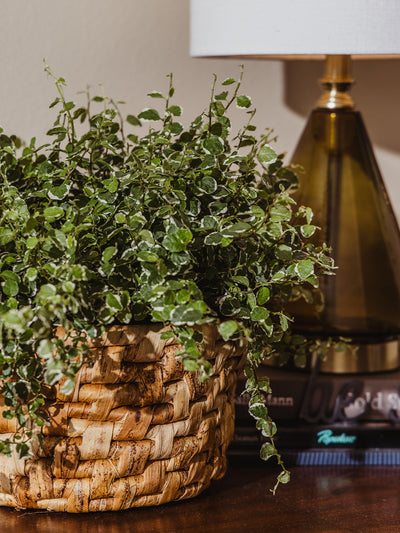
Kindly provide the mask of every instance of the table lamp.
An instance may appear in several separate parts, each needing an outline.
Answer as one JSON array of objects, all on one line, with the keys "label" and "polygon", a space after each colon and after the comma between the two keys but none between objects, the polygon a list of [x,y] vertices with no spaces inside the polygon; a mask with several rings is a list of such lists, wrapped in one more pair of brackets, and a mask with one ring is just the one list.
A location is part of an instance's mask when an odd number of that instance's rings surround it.
[{"label": "table lamp", "polygon": [[399,368],[400,300],[400,232],[360,114],[355,108],[349,90],[353,81],[351,73],[351,58],[374,58],[393,57],[400,53],[400,0],[274,0],[191,0],[191,56],[293,59],[325,59],[325,73],[321,81],[323,92],[307,123],[291,161],[305,168],[295,199],[301,205],[309,205],[314,211],[313,223],[321,228],[316,241],[325,241],[332,249],[332,255],[338,268],[336,274],[320,281],[325,304],[323,311],[317,317],[312,306],[300,303],[293,307],[296,327],[307,336],[347,338],[357,347],[357,356],[353,357],[349,352],[332,352],[321,368],[329,372],[373,372]]}]

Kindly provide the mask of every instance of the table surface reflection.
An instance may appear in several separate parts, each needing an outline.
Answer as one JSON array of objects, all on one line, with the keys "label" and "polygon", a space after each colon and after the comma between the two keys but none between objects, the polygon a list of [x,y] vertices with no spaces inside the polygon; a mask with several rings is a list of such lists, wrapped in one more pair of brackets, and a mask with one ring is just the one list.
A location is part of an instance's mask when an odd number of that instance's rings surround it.
[{"label": "table surface reflection", "polygon": [[400,490],[398,486],[400,467],[295,467],[291,468],[292,480],[288,485],[281,486],[275,497],[269,491],[279,470],[256,459],[237,461],[230,464],[227,474],[222,480],[215,481],[209,489],[195,499],[165,505],[158,507],[136,509],[120,512],[97,513],[76,515],[72,514],[0,508],[1,533],[159,533],[180,532],[203,533],[234,533],[238,532],[255,533],[284,533],[288,532],[321,533],[348,532],[361,533],[400,533]]}]

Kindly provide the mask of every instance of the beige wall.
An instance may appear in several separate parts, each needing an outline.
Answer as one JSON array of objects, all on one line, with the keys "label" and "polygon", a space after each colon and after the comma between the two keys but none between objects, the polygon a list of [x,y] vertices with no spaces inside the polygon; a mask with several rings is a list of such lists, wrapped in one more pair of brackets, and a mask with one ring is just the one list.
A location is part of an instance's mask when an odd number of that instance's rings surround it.
[{"label": "beige wall", "polygon": [[[166,74],[174,72],[177,102],[183,105],[188,120],[201,111],[207,99],[213,72],[223,79],[238,73],[237,60],[194,59],[189,57],[189,0],[0,0],[0,123],[8,133],[15,133],[27,140],[33,135],[43,139],[53,117],[48,110],[48,104],[55,96],[54,88],[43,71],[42,58],[46,59],[56,73],[66,78],[72,98],[87,85],[95,86],[100,82],[104,85],[106,93],[114,98],[126,101],[126,113],[136,113],[150,103],[145,93],[155,89],[163,90],[166,86]],[[243,92],[252,96],[258,112],[257,124],[260,128],[272,127],[279,136],[277,149],[291,153],[303,126],[307,114],[318,94],[317,78],[322,68],[320,63],[285,64],[278,62],[246,61]],[[400,137],[399,133],[400,103],[398,98],[400,82],[400,61],[357,63],[354,70],[358,83],[353,92],[354,97],[362,110],[395,211],[400,219]]]}]

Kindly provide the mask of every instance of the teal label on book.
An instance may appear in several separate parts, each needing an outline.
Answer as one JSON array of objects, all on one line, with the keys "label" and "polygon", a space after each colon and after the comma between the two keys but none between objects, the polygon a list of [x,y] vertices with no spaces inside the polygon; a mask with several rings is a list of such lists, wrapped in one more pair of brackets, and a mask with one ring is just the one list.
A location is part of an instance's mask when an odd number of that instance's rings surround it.
[{"label": "teal label on book", "polygon": [[352,435],[348,435],[344,432],[339,435],[334,435],[332,430],[326,429],[327,430],[322,430],[317,433],[318,443],[321,443],[327,446],[334,444],[352,444],[357,440],[357,436]]}]

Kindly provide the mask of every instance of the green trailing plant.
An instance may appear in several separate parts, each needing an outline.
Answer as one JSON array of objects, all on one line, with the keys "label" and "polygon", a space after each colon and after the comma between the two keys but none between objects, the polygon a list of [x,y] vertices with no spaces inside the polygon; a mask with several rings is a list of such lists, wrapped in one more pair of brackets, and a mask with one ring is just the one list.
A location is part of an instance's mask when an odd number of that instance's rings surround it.
[{"label": "green trailing plant", "polygon": [[[289,481],[289,475],[274,444],[275,423],[270,419],[264,393],[270,393],[269,380],[257,377],[257,367],[272,354],[304,354],[311,348],[304,338],[290,333],[291,317],[283,310],[291,296],[318,286],[318,276],[332,269],[324,247],[319,249],[306,241],[314,232],[311,209],[296,206],[288,191],[296,182],[296,175],[271,148],[272,131],[256,137],[251,99],[240,92],[241,80],[226,79],[218,91],[215,78],[207,107],[185,128],[181,123],[182,108],[171,101],[174,94],[171,75],[166,95],[156,92],[149,93],[153,106],[123,120],[119,106],[106,96],[87,96],[87,104],[79,107],[64,97],[65,79],[55,77],[46,66],[59,94],[50,107],[57,109],[56,121],[47,133],[52,141],[37,148],[35,138],[25,147],[15,137],[0,133],[0,383],[5,405],[4,418],[17,417],[20,428],[14,438],[1,441],[0,451],[7,454],[14,444],[22,457],[30,454],[29,441],[46,422],[46,390],[62,379],[65,394],[73,390],[74,378],[82,363],[91,362],[85,339],[100,335],[108,325],[159,322],[172,327],[164,336],[176,336],[183,348],[180,354],[187,370],[197,372],[201,380],[210,375],[211,366],[202,356],[202,335],[196,326],[214,321],[222,337],[248,343],[246,372],[251,414],[266,440],[261,449],[261,458],[275,457],[283,469],[276,483]],[[230,108],[237,106],[244,114],[243,125],[236,134],[231,134]],[[57,326],[71,333],[67,342],[55,336]]]}]

